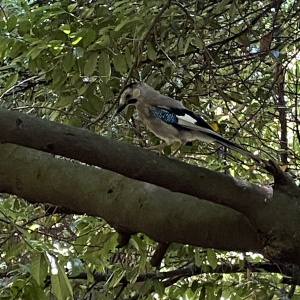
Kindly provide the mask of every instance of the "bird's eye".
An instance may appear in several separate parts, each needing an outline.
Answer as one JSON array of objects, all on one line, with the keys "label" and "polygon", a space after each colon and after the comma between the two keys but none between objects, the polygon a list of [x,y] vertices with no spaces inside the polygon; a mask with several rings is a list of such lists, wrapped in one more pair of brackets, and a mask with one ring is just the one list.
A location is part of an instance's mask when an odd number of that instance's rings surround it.
[{"label": "bird's eye", "polygon": [[130,93],[126,93],[125,96],[126,101],[127,100],[131,99],[131,94]]}]

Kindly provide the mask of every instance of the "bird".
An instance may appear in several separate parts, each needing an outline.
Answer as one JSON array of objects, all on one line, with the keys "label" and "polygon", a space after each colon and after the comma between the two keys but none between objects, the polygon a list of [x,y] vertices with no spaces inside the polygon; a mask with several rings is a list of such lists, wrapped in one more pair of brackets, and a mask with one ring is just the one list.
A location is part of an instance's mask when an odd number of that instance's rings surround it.
[{"label": "bird", "polygon": [[139,118],[144,125],[158,137],[170,145],[176,141],[180,141],[180,146],[178,150],[188,142],[197,140],[209,143],[216,142],[226,147],[234,150],[253,159],[257,163],[261,163],[261,159],[235,142],[228,140],[215,131],[201,116],[188,109],[179,101],[164,95],[147,84],[143,82],[134,82],[125,86],[120,93],[120,102],[116,114],[120,114],[126,107],[132,105],[136,107]]}]

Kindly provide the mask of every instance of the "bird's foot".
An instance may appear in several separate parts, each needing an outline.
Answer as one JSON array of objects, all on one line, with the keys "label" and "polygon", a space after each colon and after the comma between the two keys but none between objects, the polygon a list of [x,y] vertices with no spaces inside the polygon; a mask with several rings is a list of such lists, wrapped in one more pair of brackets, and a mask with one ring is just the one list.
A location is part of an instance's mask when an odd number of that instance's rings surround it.
[{"label": "bird's foot", "polygon": [[157,150],[162,151],[165,146],[167,146],[167,144],[165,143],[161,143],[161,144],[148,147],[146,148],[149,150]]}]

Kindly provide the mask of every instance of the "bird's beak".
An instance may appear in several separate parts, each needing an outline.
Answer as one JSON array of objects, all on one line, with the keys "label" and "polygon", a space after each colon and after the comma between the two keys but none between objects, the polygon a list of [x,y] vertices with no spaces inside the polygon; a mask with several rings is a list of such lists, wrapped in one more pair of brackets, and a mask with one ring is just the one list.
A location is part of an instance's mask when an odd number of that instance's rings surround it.
[{"label": "bird's beak", "polygon": [[125,102],[125,103],[119,106],[116,113],[117,114],[121,113],[126,107],[126,106],[129,104]]},{"label": "bird's beak", "polygon": [[118,114],[124,110],[127,106],[131,104],[135,104],[137,101],[137,99],[136,98],[132,98],[126,101],[126,102],[118,107],[116,114]]}]

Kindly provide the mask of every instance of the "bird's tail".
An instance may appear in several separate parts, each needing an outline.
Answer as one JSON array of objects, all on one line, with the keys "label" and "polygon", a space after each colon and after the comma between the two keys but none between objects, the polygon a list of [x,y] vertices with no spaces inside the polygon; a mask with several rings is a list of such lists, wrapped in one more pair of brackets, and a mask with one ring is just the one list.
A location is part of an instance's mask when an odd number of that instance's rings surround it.
[{"label": "bird's tail", "polygon": [[220,144],[226,147],[236,151],[240,153],[249,157],[259,164],[263,164],[263,160],[257,156],[252,153],[241,146],[233,142],[226,139],[219,135],[215,135],[215,141]]}]

